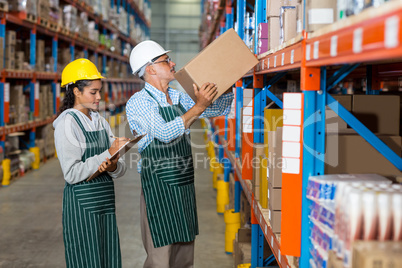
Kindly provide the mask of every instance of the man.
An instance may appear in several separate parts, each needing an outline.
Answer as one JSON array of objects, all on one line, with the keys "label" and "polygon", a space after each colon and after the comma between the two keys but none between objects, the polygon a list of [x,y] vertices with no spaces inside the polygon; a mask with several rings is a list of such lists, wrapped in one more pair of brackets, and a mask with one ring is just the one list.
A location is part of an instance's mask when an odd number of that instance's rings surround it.
[{"label": "man", "polygon": [[194,89],[197,101],[193,101],[187,94],[170,88],[169,83],[174,80],[175,64],[167,55],[170,51],[164,50],[160,45],[153,41],[144,41],[133,48],[130,57],[130,63],[133,73],[145,81],[145,87],[139,92],[133,95],[127,103],[126,108],[127,117],[131,130],[139,135],[146,134],[138,143],[141,159],[138,165],[138,171],[141,175],[142,190],[141,197],[141,228],[143,243],[148,256],[143,268],[184,268],[193,267],[194,253],[194,241],[199,232],[198,227],[194,181],[194,172],[190,139],[190,127],[197,118],[225,115],[229,113],[234,96],[231,92],[223,95],[212,104],[212,100],[217,93],[216,85],[212,83],[205,83],[199,90],[194,84]]}]

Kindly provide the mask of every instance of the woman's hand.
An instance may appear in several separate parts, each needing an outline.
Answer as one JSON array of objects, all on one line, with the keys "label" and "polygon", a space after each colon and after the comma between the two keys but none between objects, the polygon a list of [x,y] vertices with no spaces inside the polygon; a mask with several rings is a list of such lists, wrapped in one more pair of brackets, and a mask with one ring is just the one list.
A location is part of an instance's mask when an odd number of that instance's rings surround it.
[{"label": "woman's hand", "polygon": [[105,171],[111,172],[115,171],[117,167],[117,163],[118,161],[119,155],[113,160],[108,159],[110,158],[106,158],[106,161],[102,162],[98,169],[101,173]]},{"label": "woman's hand", "polygon": [[121,137],[116,139],[115,139],[110,148],[108,149],[110,154],[113,155],[127,142],[131,140],[129,138]]}]

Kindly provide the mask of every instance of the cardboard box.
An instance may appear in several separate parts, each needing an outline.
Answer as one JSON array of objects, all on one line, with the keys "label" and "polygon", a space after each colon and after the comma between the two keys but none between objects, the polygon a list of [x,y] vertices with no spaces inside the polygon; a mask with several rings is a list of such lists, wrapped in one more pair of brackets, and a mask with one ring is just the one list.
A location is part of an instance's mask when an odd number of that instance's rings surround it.
[{"label": "cardboard box", "polygon": [[240,228],[233,243],[234,243],[233,252],[234,262],[236,268],[239,264],[246,263],[250,263],[251,261],[251,229],[245,228]]},{"label": "cardboard box", "polygon": [[15,62],[16,68],[18,70],[23,70],[24,61],[25,57],[25,53],[22,51],[18,51],[16,54],[15,60],[16,64]]},{"label": "cardboard box", "polygon": [[378,134],[395,135],[400,135],[400,96],[382,95],[353,95],[353,100],[352,109],[353,113],[356,117],[361,122],[374,133]]},{"label": "cardboard box", "polygon": [[281,209],[282,189],[280,188],[274,188],[272,184],[269,183],[268,186],[268,206],[270,210],[275,211],[281,211]]},{"label": "cardboard box", "polygon": [[299,2],[296,6],[296,10],[297,14],[296,19],[296,32],[298,33],[302,33],[303,27],[303,20],[304,16],[303,9],[303,4],[299,4]]},{"label": "cardboard box", "polygon": [[16,33],[15,31],[7,30],[6,33],[6,46],[11,45],[16,45]]},{"label": "cardboard box", "polygon": [[245,226],[245,224],[250,223],[251,215],[251,207],[243,191],[241,192],[240,201],[240,213],[241,223],[241,227]]},{"label": "cardboard box", "polygon": [[268,132],[269,145],[269,158],[268,169],[267,173],[268,183],[272,184],[274,188],[282,188],[282,166],[287,163],[283,163],[282,152],[282,136],[283,128],[279,126],[276,131]]},{"label": "cardboard box", "polygon": [[315,31],[327,25],[331,24],[335,22],[337,6],[337,1],[329,0],[306,0],[306,31],[311,32]]},{"label": "cardboard box", "polygon": [[[384,176],[389,176],[402,175],[402,173],[381,154],[360,136],[356,134],[335,134],[328,133],[326,137],[325,174],[339,174],[348,173],[352,174],[365,173],[375,173]],[[399,156],[401,156],[401,136],[395,136],[379,135],[378,137],[387,145]]]},{"label": "cardboard box", "polygon": [[267,10],[266,14],[268,18],[273,17],[279,17],[280,15],[280,10],[282,6],[294,6],[297,4],[297,0],[267,0],[266,6],[266,10]]},{"label": "cardboard box", "polygon": [[260,173],[261,161],[261,157],[264,156],[265,152],[264,144],[256,143],[254,146],[253,159],[252,161],[253,169],[252,190],[254,194],[255,199],[258,201],[260,197],[260,189],[259,191],[260,183],[260,177],[261,171]]},{"label": "cardboard box", "polygon": [[296,8],[282,8],[282,12],[281,17],[282,24],[283,42],[286,42],[295,37],[297,32],[297,21],[296,16],[297,18],[297,13]]},{"label": "cardboard box", "polygon": [[[327,106],[326,111],[326,130],[330,132],[336,132],[341,131],[347,129],[347,125],[345,121],[337,115],[337,113],[333,110]],[[330,95],[333,97],[337,100],[339,104],[343,106],[346,110],[351,111],[352,111],[352,95]]]},{"label": "cardboard box", "polygon": [[376,241],[355,241],[353,247],[352,268],[358,268],[362,267],[367,268],[379,268],[398,267],[402,267],[402,241],[397,242],[389,241],[382,242]]},{"label": "cardboard box", "polygon": [[328,256],[327,268],[344,268],[342,260],[337,258],[336,253],[332,250],[330,250]]},{"label": "cardboard box", "polygon": [[277,234],[281,233],[281,211],[273,211],[270,209],[269,208],[268,217],[273,233]]},{"label": "cardboard box", "polygon": [[208,82],[217,83],[218,93],[214,99],[215,100],[226,91],[245,74],[255,66],[259,61],[250,51],[245,44],[234,30],[230,29],[220,36],[204,49],[181,69],[174,76],[193,100],[196,101],[193,86],[194,82],[199,87]]},{"label": "cardboard box", "polygon": [[5,63],[5,69],[9,69],[11,70],[15,69],[15,60],[14,58],[10,59],[12,58],[6,58]]},{"label": "cardboard box", "polygon": [[279,46],[280,44],[280,20],[279,16],[277,17],[272,17],[268,18],[269,35],[268,42],[269,42],[268,47],[269,50],[273,49]]}]

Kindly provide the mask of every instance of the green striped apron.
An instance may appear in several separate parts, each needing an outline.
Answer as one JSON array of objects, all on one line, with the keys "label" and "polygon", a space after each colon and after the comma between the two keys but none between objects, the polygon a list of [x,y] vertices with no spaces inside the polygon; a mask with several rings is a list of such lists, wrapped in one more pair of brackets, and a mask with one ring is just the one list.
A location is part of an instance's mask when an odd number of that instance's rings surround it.
[{"label": "green striped apron", "polygon": [[[63,234],[65,249],[65,254],[67,267],[110,267],[121,267],[121,256],[118,231],[116,223],[115,208],[115,199],[114,184],[112,179],[107,173],[103,173],[89,182],[83,181],[73,185],[66,183],[64,190],[63,203]],[[75,113],[70,112],[80,127],[85,137],[87,147],[82,159],[83,162],[88,158],[102,153],[110,147],[109,139],[105,129],[98,131],[86,131],[81,121]]]},{"label": "green striped apron", "polygon": [[[186,134],[169,143],[163,143],[155,138],[141,153],[142,162],[141,173],[141,179],[150,230],[154,246],[156,248],[179,242],[189,242],[195,240],[195,236],[199,234],[194,183],[194,171],[192,153],[190,142],[190,136]],[[183,115],[186,111],[181,104],[162,107],[157,100],[156,100],[148,90],[147,93],[158,102],[159,109],[159,112],[165,121],[169,122],[173,120],[177,117]]]}]

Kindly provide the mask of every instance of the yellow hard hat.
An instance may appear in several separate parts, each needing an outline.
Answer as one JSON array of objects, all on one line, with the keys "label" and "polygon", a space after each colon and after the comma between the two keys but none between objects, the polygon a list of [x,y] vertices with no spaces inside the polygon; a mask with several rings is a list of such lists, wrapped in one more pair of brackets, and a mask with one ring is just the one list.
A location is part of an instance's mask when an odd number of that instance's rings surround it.
[{"label": "yellow hard hat", "polygon": [[61,79],[61,87],[64,87],[69,84],[81,80],[93,80],[105,78],[100,74],[95,65],[87,59],[81,58],[75,60],[71,62],[66,66],[62,72]]}]

